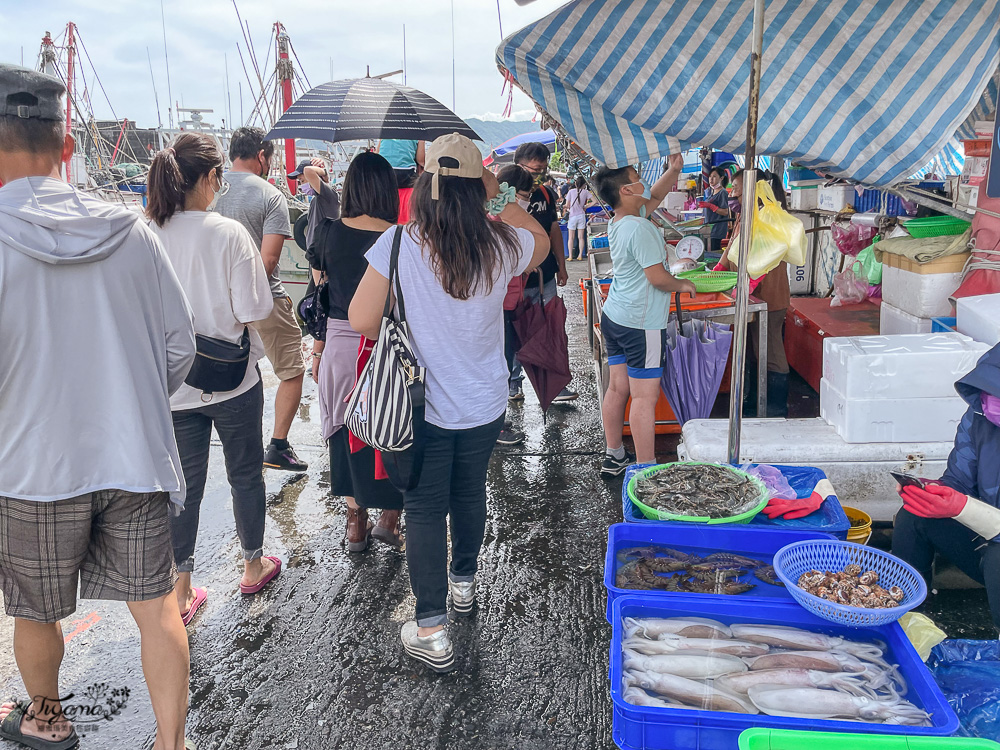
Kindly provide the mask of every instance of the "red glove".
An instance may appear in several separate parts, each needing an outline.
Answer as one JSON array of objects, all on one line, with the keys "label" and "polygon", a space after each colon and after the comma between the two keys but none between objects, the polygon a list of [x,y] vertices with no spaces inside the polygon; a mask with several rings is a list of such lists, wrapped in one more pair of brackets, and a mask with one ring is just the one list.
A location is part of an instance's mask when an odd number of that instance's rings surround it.
[{"label": "red glove", "polygon": [[704,201],[697,201],[697,207],[703,209],[711,209],[715,208],[714,204]]},{"label": "red glove", "polygon": [[964,510],[968,500],[967,496],[949,487],[939,484],[927,484],[924,489],[914,486],[908,486],[903,488],[900,494],[904,502],[904,508],[913,514],[921,517],[941,519],[954,518]]},{"label": "red glove", "polygon": [[805,517],[816,511],[822,504],[825,498],[818,493],[814,492],[808,498],[800,499],[771,499],[762,512],[773,520],[779,517],[791,520]]},{"label": "red glove", "polygon": [[730,271],[721,261],[715,265],[711,270],[714,272],[721,271]]}]

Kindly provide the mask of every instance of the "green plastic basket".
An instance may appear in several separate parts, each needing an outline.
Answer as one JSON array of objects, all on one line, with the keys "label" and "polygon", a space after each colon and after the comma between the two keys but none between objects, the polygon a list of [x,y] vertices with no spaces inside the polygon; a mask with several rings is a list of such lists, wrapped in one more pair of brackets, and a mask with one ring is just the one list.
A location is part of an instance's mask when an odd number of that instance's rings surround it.
[{"label": "green plastic basket", "polygon": [[698,293],[716,293],[729,291],[737,286],[738,273],[726,271],[705,271],[693,270],[678,274],[678,278],[689,280],[693,282]]},{"label": "green plastic basket", "polygon": [[959,218],[948,216],[936,216],[912,219],[908,221],[903,225],[906,231],[913,237],[919,238],[962,234],[971,226],[971,222]]},{"label": "green plastic basket", "polygon": [[962,737],[943,737],[836,733],[772,729],[760,727],[745,730],[740,734],[738,744],[739,750],[947,750],[1000,750],[1000,745],[986,739]]},{"label": "green plastic basket", "polygon": [[730,466],[722,466],[738,475],[746,477],[758,487],[760,500],[757,505],[749,510],[734,516],[719,518],[674,514],[654,508],[643,503],[637,499],[635,490],[637,482],[651,476],[668,467],[676,465],[702,465],[721,466],[710,462],[674,462],[649,467],[633,475],[627,485],[627,494],[629,499],[642,514],[651,520],[666,521],[678,521],[713,525],[718,524],[747,524],[766,506],[770,498],[765,485],[758,479]]}]

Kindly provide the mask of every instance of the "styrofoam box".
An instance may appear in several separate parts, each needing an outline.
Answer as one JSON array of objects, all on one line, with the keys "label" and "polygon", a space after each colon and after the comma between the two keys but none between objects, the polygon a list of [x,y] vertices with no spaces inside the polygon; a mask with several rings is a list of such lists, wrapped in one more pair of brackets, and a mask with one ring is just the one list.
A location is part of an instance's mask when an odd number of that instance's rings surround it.
[{"label": "styrofoam box", "polygon": [[824,339],[823,378],[840,393],[851,399],[896,398],[903,396],[914,399],[938,398],[955,396],[954,383],[973,369],[981,356],[990,348],[959,333],[932,333],[926,334],[844,337]]},{"label": "styrofoam box", "polygon": [[[955,438],[958,425],[967,409],[967,404],[957,393],[947,398],[881,398],[860,399],[855,397],[847,398],[823,378],[820,390],[820,416],[836,428],[839,435],[848,443],[913,442],[940,442]],[[902,387],[898,393],[907,393]]]},{"label": "styrofoam box", "polygon": [[958,331],[992,347],[1000,342],[1000,294],[972,296],[957,299],[956,326]]},{"label": "styrofoam box", "polygon": [[920,318],[912,315],[883,301],[880,307],[880,335],[930,333],[932,329],[932,318]]},{"label": "styrofoam box", "polygon": [[833,211],[840,211],[849,206],[853,206],[855,192],[853,187],[849,185],[835,185],[831,186],[823,186],[818,189],[818,208],[822,210]]},{"label": "styrofoam box", "polygon": [[920,274],[898,268],[883,265],[882,290],[882,300],[916,317],[926,318],[950,316],[952,312],[952,305],[949,298],[961,284],[962,273]]},{"label": "styrofoam box", "polygon": [[815,210],[818,206],[818,200],[819,190],[818,186],[811,186],[809,187],[791,187],[788,200],[789,210]]},{"label": "styrofoam box", "polygon": [[[813,466],[824,471],[844,504],[864,510],[877,521],[891,521],[901,504],[890,471],[900,471],[934,479],[942,475],[954,442],[954,435],[946,441],[931,443],[884,443],[850,444],[838,435],[835,428],[819,418],[811,419],[749,419],[742,422],[739,461],[743,462]],[[680,461],[727,462],[729,423],[727,419],[697,419],[686,422],[682,429],[682,441],[677,450]]]}]

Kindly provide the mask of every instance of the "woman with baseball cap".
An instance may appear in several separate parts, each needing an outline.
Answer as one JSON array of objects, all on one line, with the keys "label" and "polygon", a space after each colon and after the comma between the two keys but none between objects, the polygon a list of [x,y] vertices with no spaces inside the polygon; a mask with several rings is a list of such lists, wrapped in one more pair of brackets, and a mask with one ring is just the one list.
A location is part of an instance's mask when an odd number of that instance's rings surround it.
[{"label": "woman with baseball cap", "polygon": [[[504,357],[503,303],[509,280],[538,265],[549,253],[549,237],[518,203],[512,190],[501,195],[495,176],[483,168],[480,151],[467,137],[454,134],[440,137],[426,147],[425,172],[417,180],[412,198],[410,223],[402,229],[397,273],[405,304],[411,342],[420,364],[426,368],[426,433],[423,468],[417,488],[403,493],[407,524],[407,558],[411,585],[416,598],[416,620],[405,623],[400,636],[407,653],[440,673],[454,669],[454,650],[445,626],[448,620],[447,597],[450,591],[455,614],[470,614],[475,601],[475,576],[486,523],[486,475],[488,462],[504,421],[507,399],[507,368]],[[389,267],[395,229],[388,230],[367,252],[369,267],[349,308],[350,326],[371,339],[378,337],[385,298],[389,293]],[[451,524],[451,564],[448,568],[448,518]],[[488,219],[487,201],[491,211],[500,221]]]}]

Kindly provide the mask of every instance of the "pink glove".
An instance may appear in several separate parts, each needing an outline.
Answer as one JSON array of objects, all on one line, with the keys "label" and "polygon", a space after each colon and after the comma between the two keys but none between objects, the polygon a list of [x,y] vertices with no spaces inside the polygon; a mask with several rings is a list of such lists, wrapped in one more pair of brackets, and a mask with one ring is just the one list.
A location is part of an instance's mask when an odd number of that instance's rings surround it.
[{"label": "pink glove", "polygon": [[967,496],[949,487],[939,484],[928,484],[924,489],[914,486],[908,486],[903,488],[900,494],[904,502],[904,508],[915,515],[926,518],[946,519],[958,516],[964,509],[968,500]]},{"label": "pink glove", "polygon": [[762,512],[773,520],[779,517],[791,520],[805,517],[819,509],[825,498],[815,491],[806,499],[771,499]]}]

